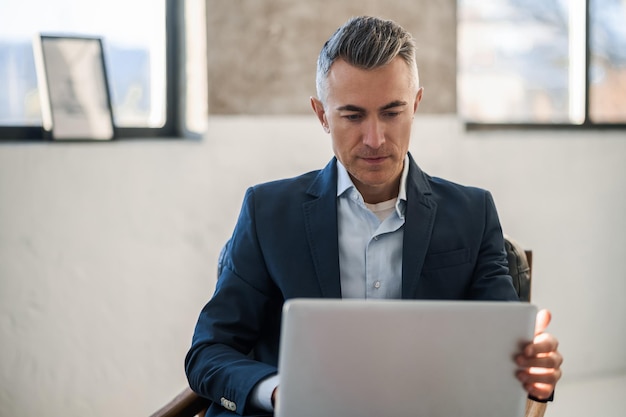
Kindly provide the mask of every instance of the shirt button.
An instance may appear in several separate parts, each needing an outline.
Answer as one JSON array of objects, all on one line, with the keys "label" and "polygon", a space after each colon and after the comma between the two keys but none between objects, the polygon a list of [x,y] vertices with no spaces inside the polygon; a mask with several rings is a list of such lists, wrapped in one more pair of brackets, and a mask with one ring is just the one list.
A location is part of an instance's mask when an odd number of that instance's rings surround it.
[{"label": "shirt button", "polygon": [[376,281],[374,284],[374,287],[377,289],[379,289],[381,285],[380,281]]},{"label": "shirt button", "polygon": [[375,236],[374,239],[376,241],[378,241],[379,237],[377,236]]}]

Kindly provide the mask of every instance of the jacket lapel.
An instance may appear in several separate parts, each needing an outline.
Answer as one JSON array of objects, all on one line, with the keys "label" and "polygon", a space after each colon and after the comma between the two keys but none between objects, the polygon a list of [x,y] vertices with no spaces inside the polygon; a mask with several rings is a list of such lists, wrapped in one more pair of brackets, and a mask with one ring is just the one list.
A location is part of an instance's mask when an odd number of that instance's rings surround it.
[{"label": "jacket lapel", "polygon": [[[307,192],[313,199],[302,204],[303,208],[307,238],[323,298],[341,298],[341,290],[338,253],[338,236],[336,194],[337,178],[335,157],[333,158],[314,180]],[[431,190],[427,175],[419,168],[409,153],[410,166],[407,187],[407,202],[403,246],[402,287],[402,299],[415,299],[420,275],[432,233],[438,204],[430,198]]]},{"label": "jacket lapel", "polygon": [[410,166],[407,184],[407,201],[403,242],[402,289],[402,299],[411,299],[416,297],[418,283],[434,225],[437,208],[436,202],[429,197],[432,193],[427,176],[417,165],[409,153]]},{"label": "jacket lapel", "polygon": [[303,204],[306,233],[313,261],[323,297],[330,298],[341,298],[340,271],[339,273],[337,211],[336,198],[337,182],[336,161],[334,157],[318,175],[307,191],[313,199]]}]

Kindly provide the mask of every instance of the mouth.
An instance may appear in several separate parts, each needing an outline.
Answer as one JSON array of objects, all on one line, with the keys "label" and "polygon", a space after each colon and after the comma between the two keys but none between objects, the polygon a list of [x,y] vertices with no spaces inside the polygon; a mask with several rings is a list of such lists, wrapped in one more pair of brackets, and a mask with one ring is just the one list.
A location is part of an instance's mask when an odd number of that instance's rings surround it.
[{"label": "mouth", "polygon": [[370,164],[379,164],[383,162],[388,158],[384,156],[376,156],[374,157],[363,157],[362,159],[366,162]]}]

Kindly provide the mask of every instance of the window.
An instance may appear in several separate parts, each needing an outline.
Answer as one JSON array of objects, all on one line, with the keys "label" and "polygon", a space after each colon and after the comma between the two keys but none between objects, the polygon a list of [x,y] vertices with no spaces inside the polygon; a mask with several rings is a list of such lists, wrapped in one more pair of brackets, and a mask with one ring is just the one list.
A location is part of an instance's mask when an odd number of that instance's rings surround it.
[{"label": "window", "polygon": [[18,2],[10,0],[0,0],[0,71],[0,138],[18,139],[27,138],[36,139],[42,137],[40,105],[32,46],[32,39],[40,33],[58,35],[98,36],[103,39],[105,59],[113,108],[113,113],[118,136],[161,136],[173,134],[175,121],[173,48],[166,47],[175,43],[173,25],[177,9],[174,1],[158,0],[110,0],[106,2],[87,2],[79,0],[22,0]]},{"label": "window", "polygon": [[479,0],[458,0],[458,111],[466,121],[482,124],[567,125],[577,126],[626,125],[626,0],[494,0],[487,2]]}]

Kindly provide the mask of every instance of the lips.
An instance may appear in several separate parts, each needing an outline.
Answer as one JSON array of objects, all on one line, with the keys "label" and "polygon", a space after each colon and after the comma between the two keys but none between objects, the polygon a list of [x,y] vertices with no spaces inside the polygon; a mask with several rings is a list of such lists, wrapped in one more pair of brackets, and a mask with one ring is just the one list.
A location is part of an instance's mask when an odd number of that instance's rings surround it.
[{"label": "lips", "polygon": [[378,157],[362,157],[363,160],[369,163],[376,164],[376,163],[380,163],[386,160],[388,158],[384,156],[380,156]]}]

